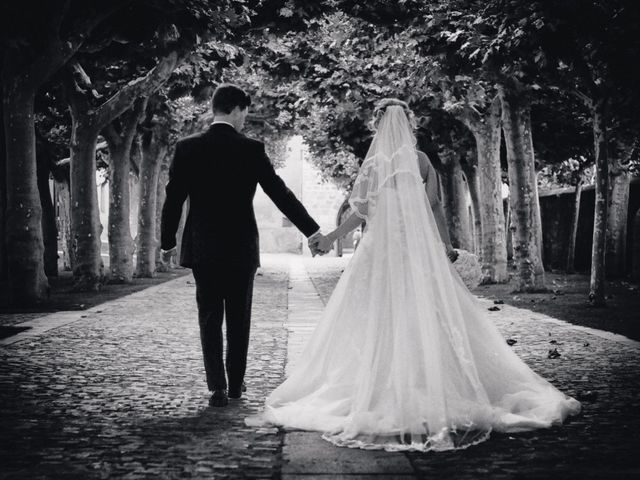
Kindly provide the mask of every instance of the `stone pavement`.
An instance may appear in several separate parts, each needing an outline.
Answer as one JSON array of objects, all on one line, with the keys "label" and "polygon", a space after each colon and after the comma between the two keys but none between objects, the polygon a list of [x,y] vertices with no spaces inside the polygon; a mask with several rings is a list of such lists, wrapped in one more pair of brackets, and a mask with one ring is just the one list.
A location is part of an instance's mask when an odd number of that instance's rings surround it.
[{"label": "stone pavement", "polygon": [[[282,380],[286,353],[286,332],[281,325],[287,314],[288,276],[286,258],[265,258],[265,267],[256,279],[251,355],[247,376],[248,390],[246,397],[222,409],[209,408],[198,332],[193,277],[183,277],[82,312],[75,312],[75,320],[61,313],[38,321],[38,328],[24,333],[18,342],[0,345],[0,478],[217,478],[273,478],[279,475],[283,435],[275,429],[255,429],[244,426],[244,418],[258,411],[268,393]],[[58,327],[45,331],[48,319]]]},{"label": "stone pavement", "polygon": [[[256,282],[247,396],[223,409],[209,408],[200,351],[192,277],[184,277],[87,310],[30,320],[32,329],[0,344],[0,478],[288,478],[463,478],[640,478],[639,438],[640,424],[640,349],[637,342],[572,326],[530,311],[502,305],[500,311],[490,313],[504,336],[518,341],[512,348],[532,367],[564,391],[583,400],[584,412],[563,427],[514,435],[492,435],[491,440],[463,451],[425,454],[399,454],[338,448],[320,439],[319,433],[247,428],[242,419],[260,409],[266,395],[284,378],[285,364],[293,365],[348,259],[265,255]],[[557,348],[560,358],[547,359],[548,349]]]}]

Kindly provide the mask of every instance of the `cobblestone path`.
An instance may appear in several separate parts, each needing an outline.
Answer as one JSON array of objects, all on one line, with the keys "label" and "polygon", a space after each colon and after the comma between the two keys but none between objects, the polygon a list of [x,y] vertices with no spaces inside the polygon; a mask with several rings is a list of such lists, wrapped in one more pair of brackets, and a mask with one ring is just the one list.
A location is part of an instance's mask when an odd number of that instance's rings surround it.
[{"label": "cobblestone path", "polygon": [[209,408],[200,349],[193,277],[187,276],[77,314],[76,321],[0,348],[0,478],[45,478],[272,478],[278,475],[282,436],[276,429],[255,430],[244,426],[243,418],[258,411],[266,396],[282,379],[286,354],[286,332],[281,325],[287,313],[287,259],[267,255],[261,274],[256,279],[250,358],[247,376],[248,391],[246,397],[222,409]]},{"label": "cobblestone path", "polygon": [[[34,328],[0,346],[0,478],[216,478],[282,478],[286,480],[318,478],[355,478],[531,479],[640,478],[640,440],[640,350],[638,343],[568,325],[529,311],[503,305],[490,314],[505,337],[517,340],[513,348],[531,367],[583,403],[584,413],[560,428],[512,435],[494,434],[487,442],[459,452],[404,455],[336,448],[312,432],[282,432],[244,427],[244,418],[260,409],[267,394],[283,379],[287,357],[294,363],[348,260],[328,257],[314,259],[266,254],[261,275],[256,278],[247,396],[223,409],[209,408],[199,343],[193,278],[183,277],[85,311],[32,320]],[[557,359],[546,358],[553,347],[561,354]]]}]

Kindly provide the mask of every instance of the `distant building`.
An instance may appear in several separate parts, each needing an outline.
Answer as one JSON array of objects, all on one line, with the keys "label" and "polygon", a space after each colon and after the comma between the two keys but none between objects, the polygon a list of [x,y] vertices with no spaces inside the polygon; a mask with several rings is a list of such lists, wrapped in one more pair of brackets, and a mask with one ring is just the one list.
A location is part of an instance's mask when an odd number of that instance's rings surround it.
[{"label": "distant building", "polygon": [[[284,165],[278,172],[285,182],[307,209],[311,216],[318,222],[323,232],[327,233],[336,227],[340,210],[347,194],[331,183],[322,181],[318,169],[311,163],[308,153],[300,136],[291,138],[288,148],[289,151]],[[310,254],[306,244],[306,239],[277,208],[259,187],[254,202],[254,206],[259,229],[261,250],[270,253],[281,253],[285,252]]]}]

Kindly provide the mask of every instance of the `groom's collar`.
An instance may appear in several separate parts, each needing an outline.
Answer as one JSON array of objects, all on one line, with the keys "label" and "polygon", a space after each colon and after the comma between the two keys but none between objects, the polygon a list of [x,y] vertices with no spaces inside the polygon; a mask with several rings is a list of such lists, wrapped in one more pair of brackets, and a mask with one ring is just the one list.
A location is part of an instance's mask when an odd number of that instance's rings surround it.
[{"label": "groom's collar", "polygon": [[211,125],[212,127],[218,125],[225,125],[229,126],[235,130],[235,128],[231,123],[223,121],[213,121]]},{"label": "groom's collar", "polygon": [[228,135],[238,135],[237,131],[232,124],[227,122],[217,121],[211,124],[207,132],[210,134],[217,135],[221,134]]}]

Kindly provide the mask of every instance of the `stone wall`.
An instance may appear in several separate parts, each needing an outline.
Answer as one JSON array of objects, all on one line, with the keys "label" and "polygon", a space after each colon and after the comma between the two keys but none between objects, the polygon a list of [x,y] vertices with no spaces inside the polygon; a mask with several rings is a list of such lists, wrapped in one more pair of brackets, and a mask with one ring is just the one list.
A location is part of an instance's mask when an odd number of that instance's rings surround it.
[{"label": "stone wall", "polygon": [[[539,195],[543,230],[543,261],[546,269],[555,269],[564,270],[566,263],[567,248],[570,231],[574,197],[574,188],[564,188],[547,191],[540,191]],[[593,227],[595,192],[593,186],[586,186],[582,192],[575,253],[575,269],[579,272],[586,272],[590,271]],[[633,219],[640,206],[640,178],[632,180],[630,188],[627,240],[627,264],[630,272],[632,261],[633,230],[632,225]]]}]

